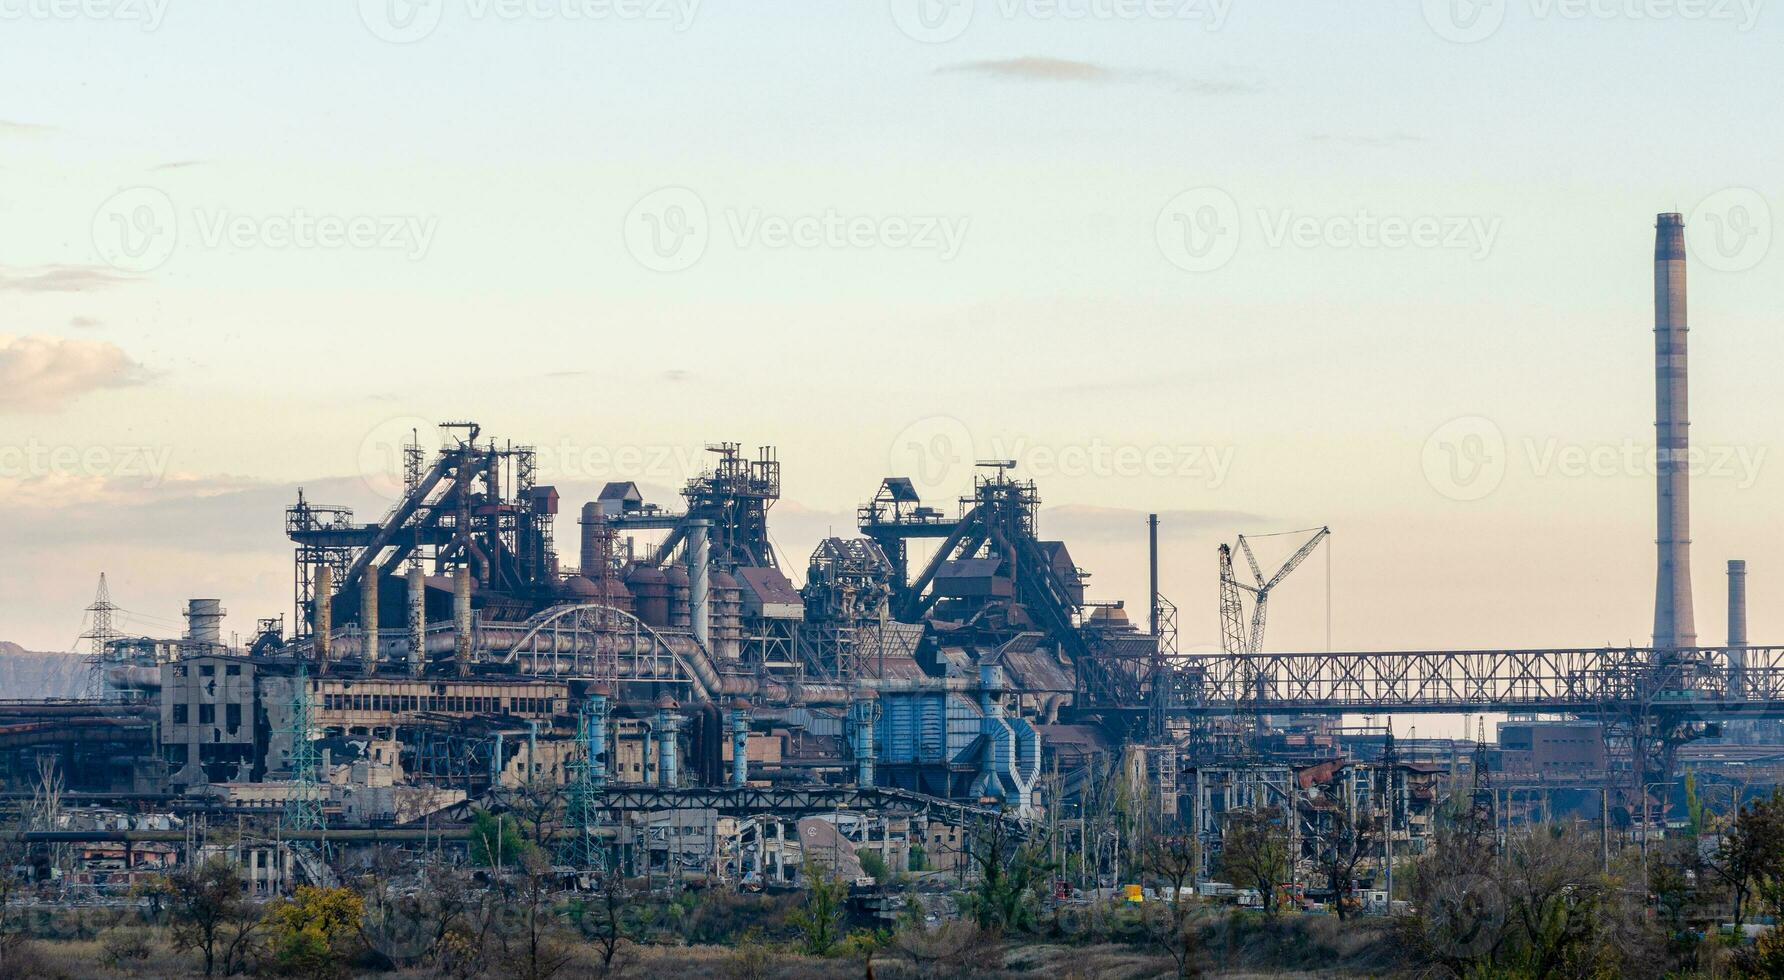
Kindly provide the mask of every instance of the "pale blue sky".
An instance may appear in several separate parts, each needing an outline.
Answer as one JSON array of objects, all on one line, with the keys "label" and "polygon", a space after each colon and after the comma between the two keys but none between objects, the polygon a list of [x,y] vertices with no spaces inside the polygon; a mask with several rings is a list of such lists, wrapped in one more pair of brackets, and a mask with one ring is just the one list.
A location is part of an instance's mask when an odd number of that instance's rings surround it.
[{"label": "pale blue sky", "polygon": [[[1643,641],[1651,608],[1652,486],[1644,472],[1557,473],[1545,453],[1652,440],[1652,215],[1743,195],[1782,216],[1784,17],[1710,4],[1710,19],[1630,16],[1672,7],[1622,0],[1575,19],[1544,0],[1486,6],[1503,26],[1473,44],[1444,39],[1444,5],[1233,2],[1212,31],[1203,19],[1050,18],[1047,7],[981,0],[958,39],[921,44],[899,29],[899,3],[701,3],[684,29],[662,19],[502,18],[480,0],[445,0],[438,29],[409,45],[381,41],[354,3],[247,5],[170,0],[153,31],[121,0],[100,20],[45,15],[53,0],[0,0],[0,335],[68,346],[59,362],[5,361],[23,391],[58,370],[67,389],[0,406],[1,446],[150,447],[179,478],[148,489],[105,470],[0,472],[0,508],[30,527],[0,579],[0,638],[65,647],[101,568],[126,606],[170,617],[185,594],[221,594],[239,630],[290,605],[277,502],[298,481],[355,494],[367,444],[408,418],[476,417],[507,438],[578,447],[681,447],[724,438],[780,444],[790,501],[806,511],[778,536],[796,568],[825,527],[843,529],[912,430],[967,431],[979,456],[995,447],[1200,446],[1232,454],[1223,479],[1174,473],[1039,475],[1048,504],[1125,509],[1084,527],[1079,556],[1102,596],[1141,599],[1140,513],[1181,511],[1184,535],[1167,558],[1166,587],[1184,609],[1186,645],[1215,642],[1213,543],[1238,531],[1333,525],[1337,645],[1358,648]],[[1693,438],[1758,460],[1751,470],[1696,482],[1698,626],[1706,643],[1722,640],[1721,561],[1750,559],[1755,640],[1784,636],[1784,558],[1775,510],[1784,496],[1784,407],[1777,398],[1784,245],[1692,267]],[[94,233],[116,191],[145,186],[174,207],[178,242],[155,268],[57,290],[17,285],[50,267],[110,268]],[[824,214],[945,221],[962,230],[957,254],[876,245],[778,249],[736,238],[739,222]],[[425,255],[394,249],[240,247],[207,239],[212,221],[298,213],[427,225]],[[1490,226],[1488,249],[1271,244],[1277,221],[1350,222],[1362,215]],[[1218,188],[1238,209],[1237,251],[1217,269],[1186,272],[1162,253],[1156,232],[1166,202],[1193,188]],[[1478,500],[1449,498],[1426,477],[1428,437],[1458,416],[1489,419],[1511,454],[1502,484]],[[689,268],[652,272],[627,250],[633,207],[664,186],[693,191],[712,237]],[[1323,644],[1317,568],[1275,610],[1272,647]],[[162,533],[134,536],[131,514]]]}]

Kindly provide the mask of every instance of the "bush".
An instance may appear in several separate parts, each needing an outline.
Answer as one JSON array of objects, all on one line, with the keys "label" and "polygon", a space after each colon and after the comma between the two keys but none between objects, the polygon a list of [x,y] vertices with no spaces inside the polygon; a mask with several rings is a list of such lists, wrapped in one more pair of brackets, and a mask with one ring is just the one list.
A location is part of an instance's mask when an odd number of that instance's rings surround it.
[{"label": "bush", "polygon": [[114,969],[129,970],[151,957],[153,950],[151,933],[145,929],[125,927],[118,927],[102,933],[99,938],[101,964]]}]

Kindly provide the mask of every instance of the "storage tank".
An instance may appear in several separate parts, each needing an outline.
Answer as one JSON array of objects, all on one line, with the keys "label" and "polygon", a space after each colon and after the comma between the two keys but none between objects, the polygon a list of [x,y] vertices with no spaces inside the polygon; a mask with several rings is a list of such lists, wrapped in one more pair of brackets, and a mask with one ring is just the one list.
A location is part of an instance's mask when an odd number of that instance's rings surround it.
[{"label": "storage tank", "polygon": [[679,564],[671,564],[662,569],[667,584],[668,596],[668,620],[670,627],[678,629],[689,629],[691,625],[690,602],[690,580],[686,568]]},{"label": "storage tank", "polygon": [[625,584],[632,597],[635,615],[649,626],[667,628],[669,619],[669,591],[667,581],[662,571],[647,564],[637,564],[629,571],[625,579]]},{"label": "storage tank", "polygon": [[735,578],[728,573],[715,568],[709,574],[712,614],[711,629],[713,653],[720,658],[735,660],[741,653],[743,633],[741,618],[741,590]]}]

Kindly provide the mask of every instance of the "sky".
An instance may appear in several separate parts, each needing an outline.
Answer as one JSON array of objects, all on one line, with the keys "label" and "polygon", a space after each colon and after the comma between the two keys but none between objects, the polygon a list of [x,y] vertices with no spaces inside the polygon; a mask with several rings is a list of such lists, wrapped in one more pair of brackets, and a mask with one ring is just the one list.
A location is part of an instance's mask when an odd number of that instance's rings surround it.
[{"label": "sky", "polygon": [[[184,597],[221,597],[234,633],[291,609],[291,564],[281,514],[298,490],[373,519],[391,502],[397,447],[411,430],[456,418],[540,450],[542,476],[575,505],[608,479],[635,479],[666,503],[720,440],[778,447],[786,484],[773,535],[796,580],[820,537],[850,532],[854,509],[888,473],[912,475],[931,502],[968,491],[975,459],[1010,459],[1040,487],[1043,534],[1066,538],[1096,597],[1145,606],[1145,513],[1163,515],[1163,591],[1180,606],[1183,649],[1218,649],[1215,546],[1235,536],[1331,526],[1330,545],[1274,594],[1267,649],[1323,650],[1342,650],[1643,644],[1651,629],[1654,557],[1652,241],[1656,212],[1685,213],[1691,254],[1694,587],[1701,642],[1724,640],[1723,561],[1748,559],[1753,641],[1784,637],[1783,406],[1772,383],[1784,355],[1784,246],[1780,246],[1784,14],[1757,0],[1444,0],[1365,4],[1224,0],[907,0],[819,3],[664,0],[381,0],[243,5],[199,0],[0,0],[0,637],[37,649],[70,649],[101,571],[133,630],[174,631]],[[1297,538],[1266,538],[1265,561],[1284,558]]]}]

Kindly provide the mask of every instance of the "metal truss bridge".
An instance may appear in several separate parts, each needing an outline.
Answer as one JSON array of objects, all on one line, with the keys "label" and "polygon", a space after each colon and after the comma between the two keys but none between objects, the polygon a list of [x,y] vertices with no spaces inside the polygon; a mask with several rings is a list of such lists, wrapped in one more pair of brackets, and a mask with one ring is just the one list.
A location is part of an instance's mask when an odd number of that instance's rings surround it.
[{"label": "metal truss bridge", "polygon": [[1488,711],[1593,713],[1656,710],[1706,721],[1784,716],[1784,647],[1748,647],[1731,649],[1702,647],[1663,651],[1646,648],[1553,649],[1354,653],[1248,653],[1181,656],[1165,671],[1167,712],[1190,717],[1246,713],[1455,713]]}]

